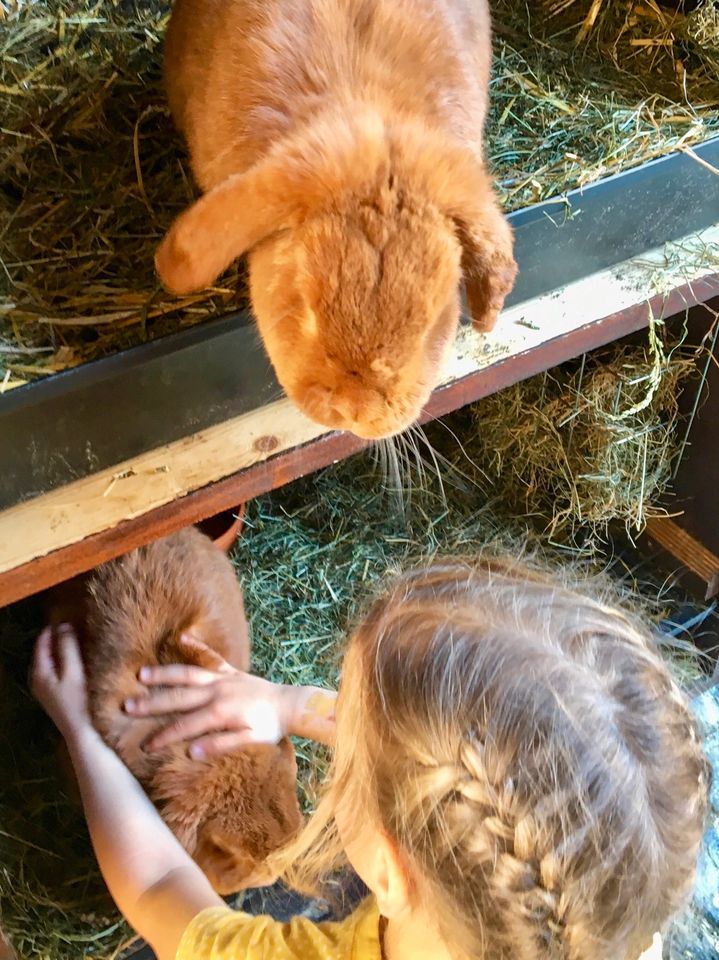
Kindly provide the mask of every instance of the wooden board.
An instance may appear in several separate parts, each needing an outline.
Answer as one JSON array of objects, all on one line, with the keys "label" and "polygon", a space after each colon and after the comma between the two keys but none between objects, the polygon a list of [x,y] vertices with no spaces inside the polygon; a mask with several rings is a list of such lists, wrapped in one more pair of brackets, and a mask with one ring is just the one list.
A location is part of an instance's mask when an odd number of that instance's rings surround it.
[{"label": "wooden board", "polygon": [[656,517],[649,520],[646,527],[645,536],[666,551],[678,563],[692,574],[704,585],[704,601],[712,600],[719,592],[719,557],[688,533],[672,517]]},{"label": "wooden board", "polygon": [[[136,546],[243,501],[360,450],[365,444],[351,435],[331,433],[308,420],[285,398],[6,510],[0,513],[0,606],[65,579]],[[462,327],[441,384],[425,410],[425,419],[441,415],[517,381],[647,325],[650,314],[667,316],[719,294],[719,277],[714,271],[719,258],[706,252],[719,250],[719,226],[506,310],[494,332],[485,336]]]}]

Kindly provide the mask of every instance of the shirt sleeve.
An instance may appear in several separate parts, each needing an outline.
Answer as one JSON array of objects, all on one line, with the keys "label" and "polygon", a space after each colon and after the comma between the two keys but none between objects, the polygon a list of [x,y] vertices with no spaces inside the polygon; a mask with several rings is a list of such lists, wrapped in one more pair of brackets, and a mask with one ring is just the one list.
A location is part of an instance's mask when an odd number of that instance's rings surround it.
[{"label": "shirt sleeve", "polygon": [[201,912],[191,921],[182,937],[176,955],[176,960],[247,960],[251,960],[273,956],[272,952],[266,952],[267,944],[267,925],[275,923],[268,917],[256,917],[232,910],[228,907],[212,907]]}]

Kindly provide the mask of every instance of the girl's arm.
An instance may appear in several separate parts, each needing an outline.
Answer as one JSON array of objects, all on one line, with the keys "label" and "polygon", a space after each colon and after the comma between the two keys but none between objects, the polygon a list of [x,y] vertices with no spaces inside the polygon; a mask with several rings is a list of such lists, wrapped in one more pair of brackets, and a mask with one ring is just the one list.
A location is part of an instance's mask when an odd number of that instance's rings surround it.
[{"label": "girl's arm", "polygon": [[275,742],[288,735],[315,740],[328,746],[334,746],[336,693],[321,688],[279,685],[236,669],[194,637],[184,636],[182,642],[190,652],[201,653],[203,662],[211,664],[212,669],[180,664],[142,668],[139,678],[148,688],[148,695],[125,702],[125,710],[132,716],[175,714],[174,719],[145,745],[148,751],[158,750],[182,741],[191,741],[190,754],[195,757],[217,755],[252,743]]},{"label": "girl's arm", "polygon": [[206,907],[220,906],[223,902],[213,890],[204,875],[165,825],[139,784],[115,753],[102,740],[91,724],[86,705],[85,680],[76,637],[66,625],[58,631],[58,648],[53,652],[51,631],[44,631],[37,641],[32,678],[33,691],[65,737],[77,777],[85,813],[96,857],[109,890],[119,910],[138,934],[150,944],[159,960],[173,960],[182,935],[192,919]]}]

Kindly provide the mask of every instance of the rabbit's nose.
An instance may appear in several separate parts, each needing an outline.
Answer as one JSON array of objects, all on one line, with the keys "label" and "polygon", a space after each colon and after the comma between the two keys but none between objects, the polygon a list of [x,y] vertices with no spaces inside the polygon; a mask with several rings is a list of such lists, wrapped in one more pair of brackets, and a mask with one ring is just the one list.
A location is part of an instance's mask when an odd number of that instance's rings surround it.
[{"label": "rabbit's nose", "polygon": [[361,405],[357,398],[345,395],[335,394],[329,398],[330,414],[332,419],[340,421],[348,425],[352,425],[359,419],[361,412]]},{"label": "rabbit's nose", "polygon": [[312,384],[298,397],[302,408],[309,417],[319,423],[332,429],[348,430],[361,437],[371,439],[394,433],[407,424],[393,425],[387,421],[396,419],[388,409],[387,399],[380,390],[355,384],[341,389]]},{"label": "rabbit's nose", "polygon": [[315,383],[304,391],[303,405],[306,413],[312,418],[326,426],[333,428],[350,428],[360,414],[360,404],[356,397]]}]

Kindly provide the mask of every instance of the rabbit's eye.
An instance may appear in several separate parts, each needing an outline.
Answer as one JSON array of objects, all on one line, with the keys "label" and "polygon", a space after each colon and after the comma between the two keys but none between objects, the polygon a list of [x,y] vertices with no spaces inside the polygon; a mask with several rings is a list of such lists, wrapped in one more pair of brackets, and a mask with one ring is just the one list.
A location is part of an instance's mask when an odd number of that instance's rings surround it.
[{"label": "rabbit's eye", "polygon": [[234,852],[231,850],[213,841],[208,848],[208,852],[211,857],[218,861],[230,863],[234,858]]}]

